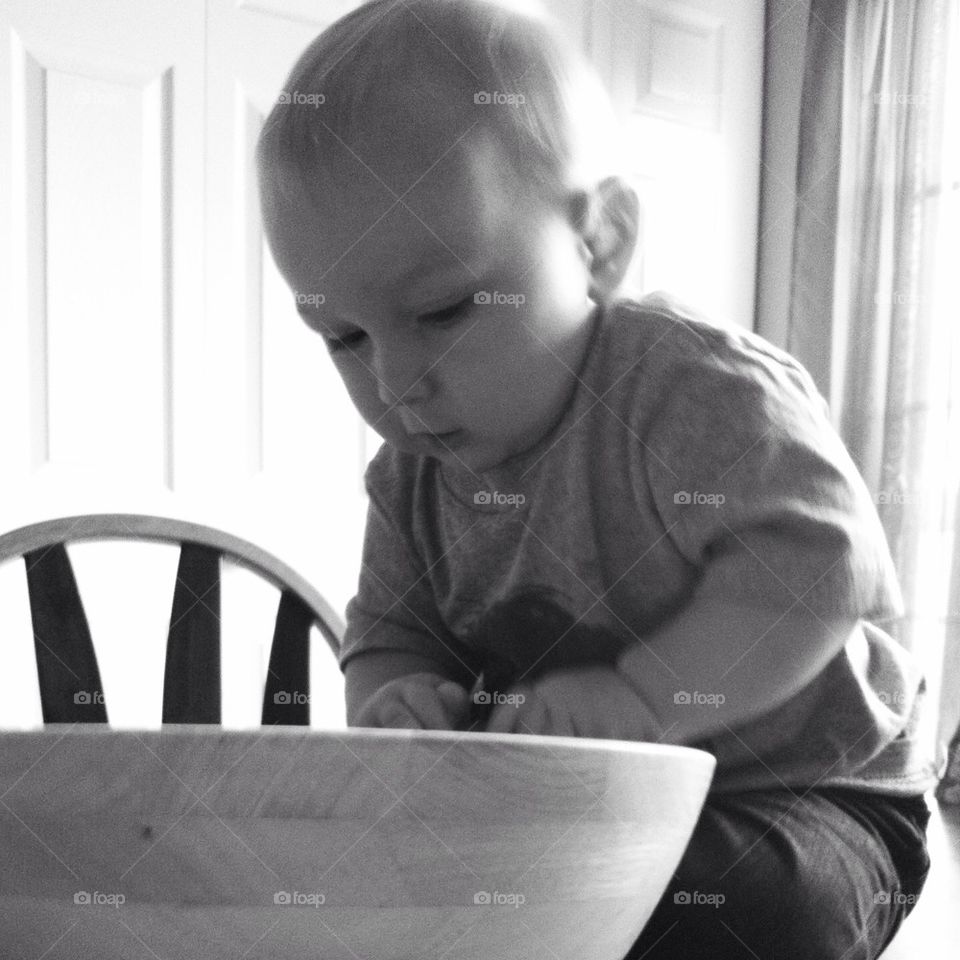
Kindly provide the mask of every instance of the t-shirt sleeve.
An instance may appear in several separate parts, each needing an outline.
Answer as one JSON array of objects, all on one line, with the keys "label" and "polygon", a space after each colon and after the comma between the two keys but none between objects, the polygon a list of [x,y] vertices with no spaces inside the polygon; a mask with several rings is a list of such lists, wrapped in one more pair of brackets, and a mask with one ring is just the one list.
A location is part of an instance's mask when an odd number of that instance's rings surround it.
[{"label": "t-shirt sleeve", "polygon": [[887,543],[871,495],[827,417],[827,407],[806,371],[790,357],[753,346],[732,346],[718,334],[717,344],[677,363],[664,383],[661,403],[639,450],[651,496],[674,545],[698,571],[697,594],[708,598],[732,600],[785,612],[815,614],[824,620],[845,616],[883,621],[902,613],[902,601]]},{"label": "t-shirt sleeve", "polygon": [[428,572],[418,556],[410,533],[403,521],[405,511],[392,501],[389,490],[380,490],[368,471],[366,482],[369,498],[361,568],[356,595],[349,601],[346,610],[346,626],[339,662],[342,671],[351,658],[366,651],[408,651],[435,661],[439,673],[464,680],[476,673],[469,661],[469,654],[446,627],[437,608]]}]

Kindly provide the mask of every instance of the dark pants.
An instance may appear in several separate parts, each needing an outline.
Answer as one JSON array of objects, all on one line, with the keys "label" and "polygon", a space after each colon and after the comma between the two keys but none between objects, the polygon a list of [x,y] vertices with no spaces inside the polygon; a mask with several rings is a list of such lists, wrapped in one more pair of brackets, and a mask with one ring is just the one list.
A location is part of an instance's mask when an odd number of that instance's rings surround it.
[{"label": "dark pants", "polygon": [[845,789],[816,789],[794,792],[783,790],[709,796],[680,864],[650,921],[624,960],[873,960],[884,949],[921,892],[929,866],[924,836],[929,814],[924,797],[898,798]]}]

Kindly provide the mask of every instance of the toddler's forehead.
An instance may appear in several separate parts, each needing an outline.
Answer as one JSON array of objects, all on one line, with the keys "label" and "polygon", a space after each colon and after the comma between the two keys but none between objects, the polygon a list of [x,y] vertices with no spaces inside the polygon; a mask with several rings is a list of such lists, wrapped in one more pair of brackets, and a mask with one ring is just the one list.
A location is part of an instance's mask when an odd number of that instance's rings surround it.
[{"label": "toddler's forehead", "polygon": [[[335,171],[317,168],[301,171],[307,185],[291,177],[287,197],[273,210],[271,233],[282,241],[279,259],[295,277],[314,277],[335,266],[339,273],[374,273],[380,277],[422,258],[429,261],[446,256],[462,264],[482,264],[503,253],[505,223],[515,220],[530,200],[506,166],[498,140],[483,131],[473,130],[453,146],[432,151],[412,148],[406,156],[369,153],[363,162],[347,153],[349,161]],[[389,264],[381,263],[386,251],[383,238],[390,238]]]},{"label": "toddler's forehead", "polygon": [[338,155],[348,166],[352,164],[357,168],[368,167],[391,189],[401,194],[426,176],[464,143],[469,142],[479,133],[489,129],[489,124],[478,114],[472,101],[466,102],[468,93],[459,86],[421,76],[414,82],[371,93],[362,121],[351,132],[349,150],[341,150]]},{"label": "toddler's forehead", "polygon": [[441,116],[440,111],[412,122],[410,112],[395,111],[385,100],[349,142],[325,130],[321,162],[303,167],[299,174],[324,215],[348,221],[364,214],[382,213],[391,205],[397,204],[422,217],[435,217],[439,208],[451,208],[450,212],[467,221],[482,218],[481,208],[505,202],[516,208],[530,199],[498,135],[468,116]]}]

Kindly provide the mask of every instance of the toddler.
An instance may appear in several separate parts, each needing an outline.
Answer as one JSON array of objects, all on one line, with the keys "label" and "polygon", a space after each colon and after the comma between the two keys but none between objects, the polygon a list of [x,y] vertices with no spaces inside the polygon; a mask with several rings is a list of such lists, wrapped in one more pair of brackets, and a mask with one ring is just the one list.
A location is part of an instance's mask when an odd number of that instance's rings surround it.
[{"label": "toddler", "polygon": [[361,416],[386,440],[366,472],[369,508],[359,591],[349,604],[342,656],[349,724],[613,738],[692,745],[713,753],[718,763],[708,800],[675,877],[628,958],[866,959],[878,956],[911,906],[927,875],[925,792],[936,780],[916,730],[924,685],[912,658],[879,626],[900,613],[899,590],[876,511],[805,369],[759,336],[706,322],[666,296],[627,297],[623,288],[637,236],[638,198],[617,171],[602,90],[579,58],[545,23],[480,0],[373,0],[330,26],[302,53],[262,131],[257,153],[264,221],[271,250],[305,320],[321,337]]}]

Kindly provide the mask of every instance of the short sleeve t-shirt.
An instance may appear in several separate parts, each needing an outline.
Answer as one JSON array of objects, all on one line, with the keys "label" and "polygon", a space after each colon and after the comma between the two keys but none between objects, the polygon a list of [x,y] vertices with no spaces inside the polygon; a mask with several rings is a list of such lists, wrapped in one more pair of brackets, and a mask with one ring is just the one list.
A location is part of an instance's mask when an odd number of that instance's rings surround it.
[{"label": "short sleeve t-shirt", "polygon": [[[785,611],[798,604],[827,621],[844,614],[860,622],[844,646],[810,684],[766,715],[694,744],[717,757],[714,792],[800,786],[844,786],[902,795],[922,793],[937,777],[918,728],[925,684],[911,656],[880,627],[900,615],[902,603],[891,559],[872,499],[828,418],[828,410],[806,371],[790,356],[748,331],[712,325],[661,295],[620,301],[601,311],[574,393],[557,423],[534,447],[483,474],[383,445],[366,471],[370,500],[359,590],[349,604],[340,666],[366,650],[405,649],[433,658],[440,669],[497,677],[496,689],[562,666],[615,662],[619,654],[682,610],[697,595]],[[683,664],[672,663],[680,696],[694,695],[683,687]]]}]

